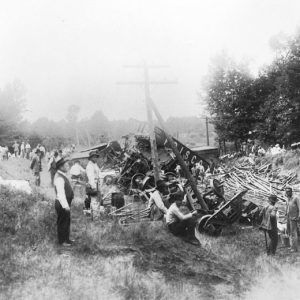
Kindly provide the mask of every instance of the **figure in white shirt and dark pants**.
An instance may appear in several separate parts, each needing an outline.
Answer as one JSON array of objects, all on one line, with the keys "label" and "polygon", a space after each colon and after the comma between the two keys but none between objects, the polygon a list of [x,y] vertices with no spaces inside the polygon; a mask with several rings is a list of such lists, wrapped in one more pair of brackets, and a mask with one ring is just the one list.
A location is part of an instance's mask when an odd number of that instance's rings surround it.
[{"label": "figure in white shirt and dark pants", "polygon": [[[86,168],[86,173],[88,178],[88,182],[86,190],[86,193],[89,200],[90,198],[90,207],[92,211],[92,213],[97,215],[103,207],[101,205],[101,201],[100,197],[101,197],[99,189],[99,183],[100,169],[97,164],[97,160],[99,156],[97,152],[95,151],[91,151],[89,155],[89,161]],[[86,205],[87,207],[87,203],[86,201]],[[99,207],[100,205],[100,209],[99,211]]]},{"label": "figure in white shirt and dark pants", "polygon": [[69,168],[68,163],[64,158],[61,158],[56,164],[57,171],[54,178],[54,185],[56,194],[55,207],[57,214],[57,226],[58,244],[65,246],[69,246],[73,243],[70,239],[70,209],[71,203],[74,197],[74,194],[70,183],[68,178],[67,178],[66,174]]},{"label": "figure in white shirt and dark pants", "polygon": [[175,194],[175,201],[169,208],[166,214],[166,223],[168,227],[169,230],[175,235],[186,236],[190,236],[194,237],[194,234],[196,222],[196,217],[194,216],[198,213],[195,211],[187,214],[183,214],[180,210],[180,206],[182,205],[183,196],[181,194],[177,194],[176,196]]}]

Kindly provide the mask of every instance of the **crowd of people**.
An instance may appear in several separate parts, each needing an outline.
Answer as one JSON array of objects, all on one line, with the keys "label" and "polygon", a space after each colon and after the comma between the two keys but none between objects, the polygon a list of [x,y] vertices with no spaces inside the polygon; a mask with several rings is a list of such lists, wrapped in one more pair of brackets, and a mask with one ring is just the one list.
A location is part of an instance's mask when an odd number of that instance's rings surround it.
[{"label": "crowd of people", "polygon": [[14,142],[10,147],[6,145],[2,147],[0,145],[0,159],[2,160],[6,160],[14,158],[21,158],[25,159],[32,160],[36,150],[39,149],[41,152],[42,157],[45,157],[46,153],[46,149],[43,145],[39,144],[34,148],[32,148],[29,142],[30,141],[21,141],[23,142],[14,141]]},{"label": "crowd of people", "polygon": [[284,144],[281,148],[280,144],[270,145],[271,146],[265,148],[261,145],[253,142],[243,142],[238,152],[232,152],[222,155],[220,158],[221,160],[239,158],[245,156],[252,158],[259,157],[263,157],[267,155],[269,156],[273,156],[281,154],[284,154],[286,151]]}]

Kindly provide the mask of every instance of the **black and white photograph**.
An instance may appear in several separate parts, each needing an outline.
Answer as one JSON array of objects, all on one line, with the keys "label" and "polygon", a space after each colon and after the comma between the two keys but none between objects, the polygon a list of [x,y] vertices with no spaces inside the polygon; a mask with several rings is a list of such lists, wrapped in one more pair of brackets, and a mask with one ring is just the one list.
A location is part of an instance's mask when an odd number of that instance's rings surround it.
[{"label": "black and white photograph", "polygon": [[0,0],[0,300],[300,300],[300,127],[300,1],[293,0]]}]

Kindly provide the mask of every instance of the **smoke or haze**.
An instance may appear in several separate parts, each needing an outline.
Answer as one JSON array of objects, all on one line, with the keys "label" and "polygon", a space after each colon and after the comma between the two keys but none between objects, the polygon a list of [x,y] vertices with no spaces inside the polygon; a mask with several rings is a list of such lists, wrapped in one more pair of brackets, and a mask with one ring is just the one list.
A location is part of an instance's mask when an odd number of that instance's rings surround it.
[{"label": "smoke or haze", "polygon": [[43,115],[56,120],[65,117],[67,108],[71,103],[81,106],[81,117],[89,116],[94,110],[101,110],[111,119],[125,119],[131,117],[141,119],[145,117],[142,88],[137,86],[128,86],[116,85],[117,81],[142,80],[142,71],[123,68],[124,65],[141,63],[144,59],[150,64],[170,65],[168,69],[155,69],[150,72],[152,80],[177,79],[178,85],[152,87],[152,95],[164,117],[195,115],[201,113],[197,104],[197,93],[201,80],[207,71],[210,57],[224,49],[232,56],[239,60],[248,59],[253,72],[272,59],[272,51],[269,46],[269,41],[272,36],[281,32],[293,34],[299,24],[300,1],[294,0],[208,0],[204,1],[198,0],[127,0],[98,1],[78,0],[6,0],[2,0],[0,12],[0,37],[1,41],[0,54],[0,86],[15,79],[19,79],[27,89],[27,118],[33,120]]}]

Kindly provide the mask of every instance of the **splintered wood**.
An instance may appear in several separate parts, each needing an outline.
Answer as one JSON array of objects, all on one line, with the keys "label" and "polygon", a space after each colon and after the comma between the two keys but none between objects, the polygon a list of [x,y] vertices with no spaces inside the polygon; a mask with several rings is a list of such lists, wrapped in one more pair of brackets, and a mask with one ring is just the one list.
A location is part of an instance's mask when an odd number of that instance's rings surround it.
[{"label": "splintered wood", "polygon": [[267,163],[256,165],[251,161],[245,161],[241,163],[236,162],[234,166],[221,177],[224,181],[224,187],[225,193],[228,197],[232,197],[238,191],[246,189],[248,190],[247,194],[242,198],[259,206],[263,206],[267,203],[268,197],[271,194],[277,195],[278,199],[285,202],[284,190],[287,185],[295,183],[297,175],[296,173],[292,172],[286,175],[278,175],[278,170],[280,169],[272,170],[272,164]]}]

